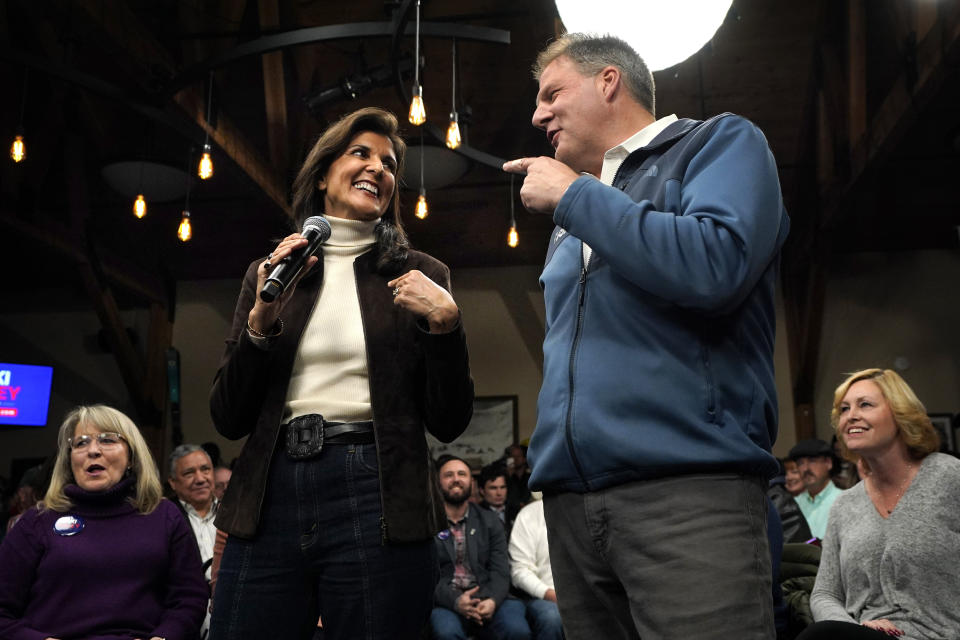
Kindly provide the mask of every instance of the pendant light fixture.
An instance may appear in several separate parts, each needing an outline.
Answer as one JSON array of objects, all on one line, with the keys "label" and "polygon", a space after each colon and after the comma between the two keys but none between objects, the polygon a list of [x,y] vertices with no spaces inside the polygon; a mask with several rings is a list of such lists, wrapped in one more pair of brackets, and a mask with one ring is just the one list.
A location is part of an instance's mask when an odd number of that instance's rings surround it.
[{"label": "pendant light fixture", "polygon": [[428,207],[425,194],[424,177],[424,157],[423,132],[421,128],[420,139],[420,187],[419,196],[416,207],[415,212],[416,217],[422,220],[428,216]]},{"label": "pendant light fixture", "polygon": [[135,201],[133,210],[135,215],[138,219],[142,219],[146,215],[147,207],[146,202],[142,193],[137,196]]},{"label": "pendant light fixture", "polygon": [[414,66],[415,74],[412,92],[412,98],[408,116],[409,121],[416,126],[422,125],[426,120],[425,108],[422,97],[422,87],[419,80],[420,58],[419,48],[420,40],[420,0],[417,0],[416,5],[415,36],[415,53]]},{"label": "pendant light fixture", "polygon": [[446,135],[446,146],[451,149],[455,149],[459,147],[461,143],[461,135],[458,122],[459,118],[456,108],[456,82],[457,60],[457,43],[455,37],[452,44],[452,72],[451,79],[452,92],[450,121]]},{"label": "pendant light fixture", "polygon": [[185,204],[181,216],[181,220],[177,232],[177,237],[183,242],[189,241],[192,237],[192,227],[189,208],[189,202],[191,183],[192,179],[189,170],[191,162],[192,150],[188,154],[186,178],[187,183],[186,187]]},{"label": "pendant light fixture", "polygon": [[25,159],[26,153],[26,149],[24,139],[24,128],[23,124],[25,112],[25,106],[27,87],[27,77],[28,73],[25,67],[24,72],[23,90],[21,100],[21,108],[19,124],[16,133],[15,138],[10,149],[10,157],[16,163],[20,163]]},{"label": "pendant light fixture", "polygon": [[144,197],[142,183],[143,185],[143,179],[144,163],[142,159],[140,162],[139,177],[138,195],[134,203],[133,208],[134,215],[139,219],[141,219],[146,215],[147,209],[147,204]]},{"label": "pendant light fixture", "polygon": [[514,174],[511,174],[510,179],[510,227],[508,232],[507,241],[508,246],[512,248],[516,248],[519,242],[519,238],[516,226],[515,215]]},{"label": "pendant light fixture", "polygon": [[209,130],[210,125],[212,100],[213,78],[212,70],[209,74],[205,122],[207,126],[205,141],[203,147],[203,152],[198,167],[198,175],[202,180],[206,180],[212,177],[214,170],[212,159],[210,154],[211,150]]}]

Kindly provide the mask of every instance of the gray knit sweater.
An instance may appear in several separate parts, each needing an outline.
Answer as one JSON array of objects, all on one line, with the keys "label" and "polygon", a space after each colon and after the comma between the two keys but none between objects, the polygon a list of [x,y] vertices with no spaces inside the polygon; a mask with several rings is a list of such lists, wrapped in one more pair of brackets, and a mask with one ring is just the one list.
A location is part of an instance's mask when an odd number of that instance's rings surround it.
[{"label": "gray knit sweater", "polygon": [[835,620],[859,623],[880,618],[887,618],[905,633],[901,640],[960,639],[960,460],[935,452],[924,459],[912,483],[887,519],[881,517],[867,494],[862,482],[839,496],[831,509],[820,566],[810,603],[815,620]]}]

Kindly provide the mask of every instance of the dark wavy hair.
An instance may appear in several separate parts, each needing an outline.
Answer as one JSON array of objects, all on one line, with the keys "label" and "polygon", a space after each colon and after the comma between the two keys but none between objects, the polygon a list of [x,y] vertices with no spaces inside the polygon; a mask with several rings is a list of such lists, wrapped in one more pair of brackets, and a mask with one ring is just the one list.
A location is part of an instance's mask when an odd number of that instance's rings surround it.
[{"label": "dark wavy hair", "polygon": [[[361,133],[370,132],[382,135],[391,141],[397,161],[396,177],[398,181],[402,174],[406,152],[406,144],[400,136],[397,118],[391,112],[375,107],[367,107],[345,115],[323,132],[309,153],[293,183],[293,213],[299,229],[308,217],[323,214],[324,192],[317,186],[336,158],[343,154],[355,136]],[[384,274],[396,271],[406,259],[410,245],[399,214],[399,189],[397,185],[389,205],[375,229],[377,257],[377,270]]]}]

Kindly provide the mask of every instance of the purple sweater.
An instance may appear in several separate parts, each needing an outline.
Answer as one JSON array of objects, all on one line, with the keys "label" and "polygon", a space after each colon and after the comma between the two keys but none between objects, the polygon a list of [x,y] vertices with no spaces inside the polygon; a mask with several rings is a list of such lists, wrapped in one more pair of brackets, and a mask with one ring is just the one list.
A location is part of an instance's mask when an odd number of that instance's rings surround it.
[{"label": "purple sweater", "polygon": [[[0,640],[42,640],[50,636],[62,640],[110,640],[161,637],[171,640],[192,640],[197,637],[210,594],[202,574],[198,549],[191,530],[177,507],[165,499],[151,514],[141,515],[128,501],[133,482],[129,477],[105,493],[90,494],[71,484],[65,491],[75,506],[66,513],[29,509],[0,544]],[[84,521],[84,529],[72,536],[59,535],[54,528],[56,521],[67,514]]]}]

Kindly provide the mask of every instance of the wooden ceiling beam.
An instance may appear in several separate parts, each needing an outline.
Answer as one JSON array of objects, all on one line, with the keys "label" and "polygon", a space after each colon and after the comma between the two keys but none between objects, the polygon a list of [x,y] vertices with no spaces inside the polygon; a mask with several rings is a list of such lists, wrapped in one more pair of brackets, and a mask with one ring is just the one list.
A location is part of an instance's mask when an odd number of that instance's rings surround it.
[{"label": "wooden ceiling beam", "polygon": [[856,141],[860,140],[866,130],[867,71],[866,66],[866,21],[864,0],[849,0],[848,8],[847,57],[848,106],[849,112],[848,121],[849,139],[851,146]]},{"label": "wooden ceiling beam", "polygon": [[828,186],[824,193],[824,211],[821,223],[824,229],[829,229],[834,222],[834,217],[841,215],[855,198],[866,174],[885,160],[919,120],[924,109],[931,103],[946,81],[956,76],[957,61],[960,57],[960,4],[956,3],[941,4],[937,20],[930,28],[927,35],[916,47],[915,66],[900,75],[861,135],[855,136],[851,127],[851,152],[849,177]]},{"label": "wooden ceiling beam", "polygon": [[822,316],[822,288],[826,271],[826,253],[819,243],[817,219],[820,211],[818,182],[825,163],[833,165],[837,150],[846,130],[845,83],[835,65],[836,51],[824,35],[836,16],[832,0],[821,0],[817,8],[817,44],[810,51],[811,64],[806,84],[806,95],[797,132],[792,180],[783,187],[791,208],[791,234],[783,253],[783,267],[781,272],[790,378],[793,391],[795,436],[797,440],[815,436],[816,424],[813,403]]},{"label": "wooden ceiling beam", "polygon": [[[190,86],[179,91],[173,98],[173,102],[210,137],[239,168],[245,172],[286,215],[290,215],[287,199],[287,190],[279,175],[270,164],[262,159],[262,155],[235,124],[221,110],[218,116],[216,129],[206,123],[205,82],[203,87]],[[75,6],[81,10],[117,44],[144,68],[145,73],[156,73],[158,69],[170,79],[177,73],[177,66],[169,52],[158,42],[153,34],[126,5],[122,0],[103,0],[99,3],[75,2]]]},{"label": "wooden ceiling beam", "polygon": [[[840,216],[855,208],[851,205],[868,186],[873,169],[879,166],[901,141],[953,73],[960,54],[960,8],[942,5],[933,22],[930,9],[921,10],[915,18],[917,34],[925,34],[916,49],[916,68],[904,71],[869,122],[866,110],[866,25],[864,0],[849,0],[846,9],[846,42],[833,44],[825,40],[818,53],[821,58],[820,74],[811,85],[812,107],[803,120],[817,130],[818,150],[800,144],[796,164],[801,167],[813,164],[813,175],[824,179],[813,193],[803,189],[804,181],[801,171],[795,189],[802,213],[791,239],[784,271],[784,295],[794,396],[797,439],[816,436],[816,422],[813,404],[822,328],[822,317],[828,271],[826,259],[834,246],[830,230]],[[841,68],[837,51],[843,43],[847,46],[846,79],[838,78],[837,69]],[[823,3],[822,33],[831,20],[831,5]],[[846,80],[846,91],[838,91]]]},{"label": "wooden ceiling beam", "polygon": [[[128,392],[142,419],[149,413],[142,389],[143,373],[143,363],[129,336],[110,288],[98,274],[98,266],[94,250],[90,246],[86,251],[86,259],[79,263],[79,272],[101,325]],[[78,134],[68,134],[64,148],[67,189],[69,196],[69,217],[73,234],[80,238],[80,243],[86,245],[84,235],[85,224],[89,217],[89,204],[83,143]]]},{"label": "wooden ceiling beam", "polygon": [[[268,147],[272,164],[278,169],[281,175],[285,174],[289,159],[288,128],[288,114],[283,62],[283,50],[265,54],[261,57],[264,91]],[[270,31],[280,26],[279,0],[258,0],[259,18],[261,30]]]},{"label": "wooden ceiling beam", "polygon": [[[12,211],[0,210],[0,226],[19,237],[36,251],[50,251],[77,264],[85,264],[89,259],[80,238],[56,221],[45,217],[37,220],[37,224],[31,224],[17,218]],[[131,264],[126,264],[114,257],[103,257],[100,268],[102,277],[111,285],[135,295],[146,302],[166,304],[168,296],[162,283],[155,277],[145,273]]]}]

